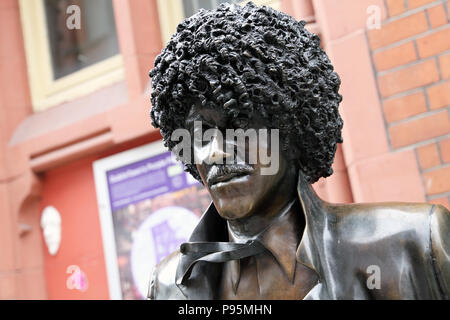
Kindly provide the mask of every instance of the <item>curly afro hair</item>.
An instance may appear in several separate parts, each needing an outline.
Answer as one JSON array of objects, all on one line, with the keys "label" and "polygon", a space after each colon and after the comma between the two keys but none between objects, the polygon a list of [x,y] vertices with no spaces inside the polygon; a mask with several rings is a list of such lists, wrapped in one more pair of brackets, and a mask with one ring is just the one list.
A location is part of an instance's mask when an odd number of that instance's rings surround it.
[{"label": "curly afro hair", "polygon": [[[342,99],[339,93],[340,80],[325,52],[321,49],[319,36],[306,31],[304,21],[298,22],[288,15],[264,6],[259,7],[250,2],[243,7],[224,3],[214,10],[201,10],[178,25],[177,30],[155,61],[154,69],[149,73],[152,80],[151,111],[152,126],[160,128],[165,145],[171,150],[178,143],[169,139],[175,129],[185,127],[186,117],[195,101],[205,107],[221,108],[230,119],[244,116],[251,117],[256,111],[269,129],[280,129],[281,148],[294,156],[307,181],[312,183],[333,173],[331,168],[338,143],[342,143],[341,131],[343,123],[338,111],[338,106]],[[199,180],[199,175],[194,164],[185,164],[186,170]]]}]

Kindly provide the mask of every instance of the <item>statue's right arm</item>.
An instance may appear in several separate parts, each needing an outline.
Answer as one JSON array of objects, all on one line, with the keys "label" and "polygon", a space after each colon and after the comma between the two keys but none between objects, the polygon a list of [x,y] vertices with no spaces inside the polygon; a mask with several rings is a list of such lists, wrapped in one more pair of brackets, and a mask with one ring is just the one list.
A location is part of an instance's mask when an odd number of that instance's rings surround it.
[{"label": "statue's right arm", "polygon": [[442,293],[442,298],[446,299],[450,299],[450,213],[444,206],[436,205],[431,215],[431,221],[430,225],[431,233],[430,237],[434,270],[439,284],[440,290]]},{"label": "statue's right arm", "polygon": [[175,283],[176,270],[179,262],[180,254],[179,250],[176,251],[162,260],[159,264],[155,266],[151,278],[147,298],[149,300],[181,300],[186,299]]}]

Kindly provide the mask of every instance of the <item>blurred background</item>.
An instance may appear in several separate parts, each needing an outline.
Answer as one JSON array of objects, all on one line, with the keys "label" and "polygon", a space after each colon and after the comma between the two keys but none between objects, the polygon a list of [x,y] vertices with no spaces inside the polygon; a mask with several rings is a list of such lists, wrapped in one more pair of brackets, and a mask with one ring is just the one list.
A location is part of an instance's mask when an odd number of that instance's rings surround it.
[{"label": "blurred background", "polygon": [[[209,197],[205,190],[189,176],[162,146],[160,133],[150,125],[149,72],[157,55],[183,18],[190,16],[200,8],[212,9],[224,0],[0,0],[0,299],[141,299],[145,297],[151,270],[154,265],[186,239],[201,214],[209,206]],[[343,96],[340,112],[344,120],[343,143],[337,150],[333,176],[315,183],[315,189],[326,201],[341,203],[393,201],[426,202],[450,206],[450,46],[449,1],[439,0],[255,0],[256,4],[268,5],[305,21],[309,30],[320,35],[322,43],[342,81],[341,92]]]}]

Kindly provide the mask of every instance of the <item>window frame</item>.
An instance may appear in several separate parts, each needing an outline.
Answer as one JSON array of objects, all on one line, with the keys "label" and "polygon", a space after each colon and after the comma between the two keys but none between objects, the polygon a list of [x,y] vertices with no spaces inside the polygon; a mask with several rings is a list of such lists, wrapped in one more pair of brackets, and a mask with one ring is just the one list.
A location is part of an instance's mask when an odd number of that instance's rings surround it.
[{"label": "window frame", "polygon": [[[160,24],[161,34],[164,46],[169,41],[172,34],[175,33],[177,25],[185,18],[184,15],[182,3],[183,0],[157,0],[157,4]],[[254,4],[259,5],[264,5],[269,6],[277,10],[281,11],[281,0],[246,0],[240,2],[241,6],[248,2],[253,1]]]},{"label": "window frame", "polygon": [[44,0],[19,0],[19,4],[25,49],[32,104],[34,111],[42,111],[50,107],[66,102],[70,101],[93,92],[99,89],[120,81],[125,78],[122,55],[119,53],[94,64],[81,69],[58,79],[53,79],[53,71],[46,19]]}]

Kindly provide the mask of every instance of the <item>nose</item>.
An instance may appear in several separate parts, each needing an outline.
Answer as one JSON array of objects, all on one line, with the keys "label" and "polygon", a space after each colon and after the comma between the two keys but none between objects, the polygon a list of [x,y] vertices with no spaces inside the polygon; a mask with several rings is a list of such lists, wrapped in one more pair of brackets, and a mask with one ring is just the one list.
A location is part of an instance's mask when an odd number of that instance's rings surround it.
[{"label": "nose", "polygon": [[226,141],[224,145],[224,140],[222,131],[217,128],[212,129],[208,129],[203,135],[201,139],[196,139],[194,143],[194,157],[197,164],[205,164],[209,165],[216,164],[222,164],[226,163],[222,160],[230,158],[231,161],[233,161],[233,153],[226,152],[226,150],[234,150],[234,145],[229,146],[232,148],[227,147],[227,144],[233,144],[234,141]]},{"label": "nose", "polygon": [[209,164],[223,164],[226,159],[232,156],[231,154],[226,152],[226,145],[224,148],[224,141],[222,132],[217,129],[216,128],[212,135],[210,136],[209,143],[205,146],[207,150],[205,150],[205,162]]},{"label": "nose", "polygon": [[222,161],[228,157],[229,157],[229,155],[224,149],[223,143],[223,139],[219,136],[216,134],[213,138],[210,144],[209,157],[209,162],[214,163],[222,163]]}]

